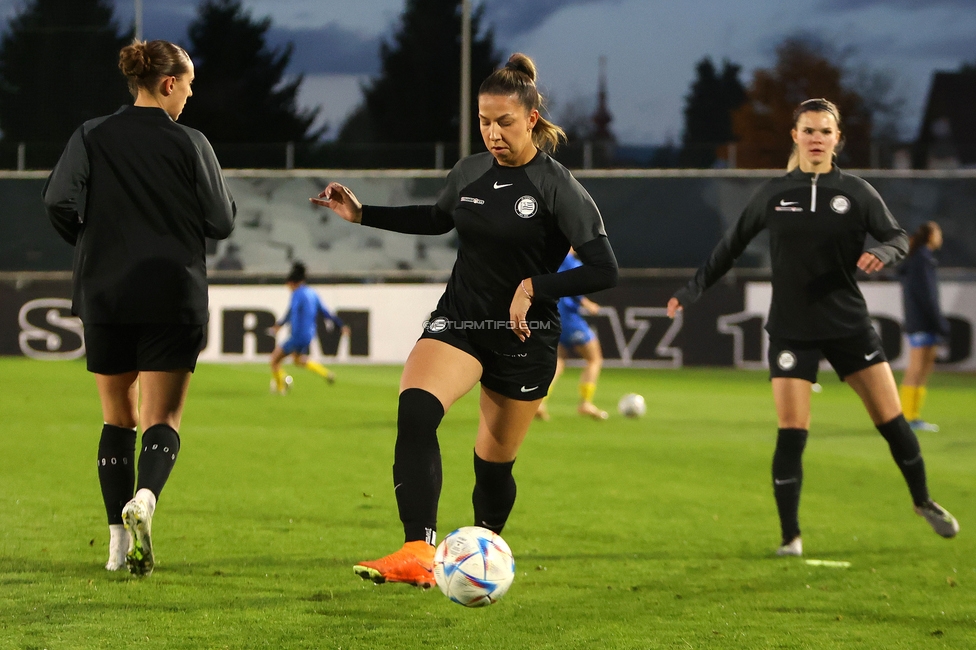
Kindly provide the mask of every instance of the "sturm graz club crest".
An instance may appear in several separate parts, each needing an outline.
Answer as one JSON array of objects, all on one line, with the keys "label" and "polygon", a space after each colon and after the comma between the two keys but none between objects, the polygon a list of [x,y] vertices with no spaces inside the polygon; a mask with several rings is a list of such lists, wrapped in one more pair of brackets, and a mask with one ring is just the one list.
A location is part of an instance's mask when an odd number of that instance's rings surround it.
[{"label": "sturm graz club crest", "polygon": [[530,218],[536,215],[538,208],[538,202],[532,195],[524,195],[515,203],[515,211],[518,216],[524,219]]},{"label": "sturm graz club crest", "polygon": [[831,209],[837,213],[844,214],[850,210],[851,204],[850,200],[845,196],[836,194],[830,202]]},{"label": "sturm graz club crest", "polygon": [[780,369],[786,371],[792,370],[796,366],[797,360],[795,354],[790,351],[782,351],[777,358],[777,364]]}]

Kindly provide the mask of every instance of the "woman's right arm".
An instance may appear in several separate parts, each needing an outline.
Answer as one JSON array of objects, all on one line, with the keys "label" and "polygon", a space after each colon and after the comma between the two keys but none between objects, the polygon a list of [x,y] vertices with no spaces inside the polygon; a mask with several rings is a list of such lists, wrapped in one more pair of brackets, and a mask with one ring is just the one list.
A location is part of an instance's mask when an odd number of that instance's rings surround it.
[{"label": "woman's right arm", "polygon": [[714,284],[730,269],[749,243],[766,225],[766,207],[767,199],[764,193],[759,193],[749,203],[734,226],[728,230],[716,246],[706,263],[700,267],[693,278],[669,300],[667,308],[669,317],[673,318],[676,312],[685,306],[696,301],[704,291]]},{"label": "woman's right arm", "polygon": [[452,211],[457,203],[463,181],[460,161],[448,174],[445,186],[440,193],[435,205],[417,205],[394,207],[363,205],[349,188],[339,183],[332,182],[316,197],[309,199],[314,204],[329,208],[342,218],[347,221],[385,230],[407,234],[438,235],[450,232],[454,227]]},{"label": "woman's right arm", "polygon": [[88,156],[83,137],[83,127],[79,127],[70,138],[62,155],[46,181],[42,194],[43,201],[49,218],[56,231],[68,244],[75,245],[83,223],[89,172]]},{"label": "woman's right arm", "polygon": [[408,234],[437,235],[446,233],[454,228],[453,217],[438,205],[429,206],[419,205],[390,207],[363,205],[349,188],[333,181],[316,197],[309,199],[314,204],[329,208],[346,221],[390,231]]}]

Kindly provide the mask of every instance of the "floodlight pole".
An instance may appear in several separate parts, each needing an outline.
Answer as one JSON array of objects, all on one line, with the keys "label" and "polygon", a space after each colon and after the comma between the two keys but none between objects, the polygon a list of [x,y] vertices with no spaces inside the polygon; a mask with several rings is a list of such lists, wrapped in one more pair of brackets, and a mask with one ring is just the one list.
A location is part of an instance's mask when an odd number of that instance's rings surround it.
[{"label": "floodlight pole", "polygon": [[471,131],[471,98],[470,94],[471,84],[471,0],[462,0],[461,67],[460,94],[460,122],[459,145],[459,157],[463,158],[470,155]]},{"label": "floodlight pole", "polygon": [[143,40],[143,4],[142,0],[134,0],[134,8],[135,12],[134,25],[134,35],[137,40]]}]

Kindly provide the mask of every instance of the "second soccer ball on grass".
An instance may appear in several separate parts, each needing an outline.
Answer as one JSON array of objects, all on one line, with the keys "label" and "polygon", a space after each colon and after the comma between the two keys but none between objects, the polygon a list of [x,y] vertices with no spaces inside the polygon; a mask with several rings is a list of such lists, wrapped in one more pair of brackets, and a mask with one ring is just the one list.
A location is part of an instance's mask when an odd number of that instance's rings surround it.
[{"label": "second soccer ball on grass", "polygon": [[618,412],[622,415],[629,418],[637,418],[643,416],[646,412],[646,404],[644,399],[640,394],[630,393],[622,396],[618,403]]}]

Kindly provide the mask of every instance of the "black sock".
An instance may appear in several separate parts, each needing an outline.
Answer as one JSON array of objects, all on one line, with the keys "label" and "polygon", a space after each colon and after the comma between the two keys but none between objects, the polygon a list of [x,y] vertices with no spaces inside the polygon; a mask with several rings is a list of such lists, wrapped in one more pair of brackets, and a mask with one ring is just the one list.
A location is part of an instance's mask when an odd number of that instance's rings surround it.
[{"label": "black sock", "polygon": [[907,482],[913,501],[917,505],[923,505],[929,501],[929,495],[927,487],[925,467],[917,437],[901,413],[895,419],[876,427],[888,443],[892,455]]},{"label": "black sock", "polygon": [[433,394],[418,388],[409,388],[400,393],[393,473],[394,487],[400,518],[403,524],[406,542],[424,540],[431,544],[435,542],[437,510],[442,481],[441,457],[436,432],[444,413],[443,406]]},{"label": "black sock", "polygon": [[808,436],[807,429],[781,428],[778,432],[776,448],[774,454],[772,466],[773,487],[780,521],[783,544],[787,544],[800,534],[798,519],[798,510],[803,477],[802,464],[802,456]]},{"label": "black sock", "polygon": [[157,424],[144,431],[142,439],[142,450],[139,457],[138,466],[138,483],[137,490],[145,488],[151,490],[154,494],[158,498],[175,464],[180,448],[180,439],[178,433],[172,428],[165,424]]},{"label": "black sock", "polygon": [[97,466],[100,485],[109,525],[122,524],[122,508],[133,497],[135,480],[135,452],[136,432],[132,429],[104,424],[99,442]]},{"label": "black sock", "polygon": [[486,528],[500,535],[515,502],[517,489],[512,472],[514,461],[506,462],[491,462],[481,459],[475,452],[474,457],[475,485],[472,496],[472,500],[474,507],[475,525]]}]

